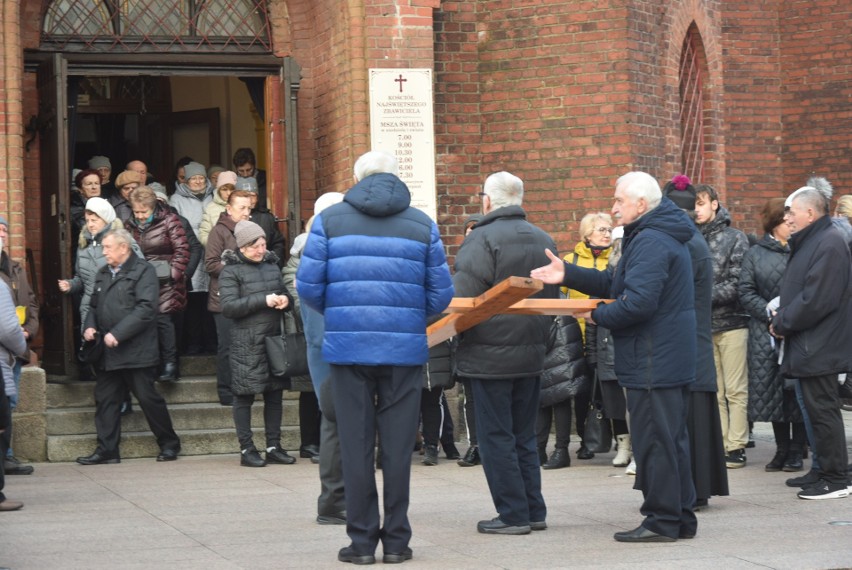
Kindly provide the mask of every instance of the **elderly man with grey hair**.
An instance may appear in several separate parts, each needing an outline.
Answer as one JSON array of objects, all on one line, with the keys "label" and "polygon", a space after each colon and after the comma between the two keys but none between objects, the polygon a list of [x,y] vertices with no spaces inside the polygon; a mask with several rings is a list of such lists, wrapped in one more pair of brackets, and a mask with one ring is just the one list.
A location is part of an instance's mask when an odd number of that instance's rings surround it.
[{"label": "elderly man with grey hair", "polygon": [[126,229],[115,229],[106,233],[102,240],[102,250],[106,263],[96,274],[93,292],[83,328],[83,336],[86,341],[95,341],[97,336],[101,337],[104,347],[102,355],[94,365],[97,371],[95,388],[97,447],[91,455],[77,458],[77,462],[83,465],[120,463],[119,445],[121,434],[120,406],[128,389],[135,395],[161,450],[156,461],[175,461],[180,450],[180,441],[174,430],[165,401],[155,387],[159,362],[158,339],[156,324],[159,293],[159,281],[153,266],[132,252],[133,238]]},{"label": "elderly man with grey hair", "polygon": [[847,472],[848,456],[838,390],[838,375],[852,371],[852,353],[849,349],[849,340],[852,336],[852,259],[843,235],[831,222],[826,197],[813,187],[802,187],[790,196],[785,219],[792,232],[789,242],[790,256],[782,279],[778,307],[772,319],[770,333],[784,339],[781,372],[785,377],[798,379],[807,415],[813,425],[814,451],[819,460],[819,468],[800,479],[804,489],[797,494],[800,499],[830,499],[848,497]]},{"label": "elderly man with grey hair", "polygon": [[562,284],[597,297],[616,299],[612,304],[602,304],[592,311],[576,315],[611,330],[614,339],[616,375],[621,386],[627,389],[627,400],[637,471],[635,487],[643,491],[644,501],[640,512],[646,517],[636,529],[614,533],[615,540],[623,542],[668,542],[696,536],[697,524],[693,509],[696,498],[691,471],[687,418],[690,385],[695,380],[696,328],[692,266],[687,243],[693,235],[692,221],[669,198],[663,198],[657,181],[645,172],[630,172],[617,180],[612,214],[617,224],[624,226],[622,257],[617,266],[602,272],[565,263],[552,253],[547,253],[552,263],[532,271],[531,276],[549,283]]},{"label": "elderly man with grey hair", "polygon": [[[539,406],[540,382],[552,318],[545,316],[499,314],[460,334],[456,355],[457,374],[465,381],[470,382],[476,403],[474,407],[481,460],[497,514],[493,519],[480,521],[477,526],[478,532],[492,534],[529,534],[531,530],[546,530],[546,506],[541,491],[541,474],[536,446],[535,423]],[[521,179],[507,172],[498,172],[487,177],[481,194],[483,218],[476,224],[476,230],[467,235],[456,257],[454,284],[458,296],[477,297],[510,276],[523,276],[546,261],[545,250],[556,250],[553,240],[543,231],[528,221],[522,207],[524,188]],[[551,284],[533,296],[537,298],[558,298],[559,289]]]},{"label": "elderly man with grey hair", "polygon": [[[413,557],[409,544],[412,532],[408,517],[411,451],[416,434],[420,405],[423,366],[428,357],[426,330],[427,319],[444,311],[453,296],[453,287],[438,228],[426,214],[410,206],[410,191],[397,175],[397,159],[386,153],[374,151],[359,157],[354,168],[356,183],[341,201],[315,215],[297,274],[297,287],[302,304],[324,315],[322,356],[330,365],[330,388],[339,431],[345,492],[346,524],[351,543],[339,551],[337,560],[358,564],[373,564],[378,543],[382,542],[384,563],[401,563]],[[374,468],[374,443],[377,430],[383,448],[384,520],[380,520]]]}]

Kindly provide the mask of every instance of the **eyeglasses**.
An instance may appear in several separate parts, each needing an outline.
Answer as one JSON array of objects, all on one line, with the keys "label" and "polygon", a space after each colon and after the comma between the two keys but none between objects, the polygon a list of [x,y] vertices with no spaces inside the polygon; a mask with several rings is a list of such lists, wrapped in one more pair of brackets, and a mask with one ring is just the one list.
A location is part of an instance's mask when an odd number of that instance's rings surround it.
[{"label": "eyeglasses", "polygon": [[479,195],[477,196],[483,197],[487,196],[487,193],[483,192],[481,192],[477,194]]},{"label": "eyeglasses", "polygon": [[607,233],[612,234],[613,230],[613,228],[607,227],[601,227],[596,229],[596,231],[600,233],[605,234]]}]

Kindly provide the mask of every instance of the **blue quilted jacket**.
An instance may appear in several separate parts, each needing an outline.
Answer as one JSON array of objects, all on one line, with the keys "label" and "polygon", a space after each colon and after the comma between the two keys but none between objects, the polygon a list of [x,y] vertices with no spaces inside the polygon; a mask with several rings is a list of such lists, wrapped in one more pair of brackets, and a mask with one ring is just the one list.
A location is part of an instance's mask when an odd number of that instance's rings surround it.
[{"label": "blue quilted jacket", "polygon": [[444,310],[453,296],[453,286],[437,226],[426,214],[410,206],[410,191],[396,175],[382,173],[366,177],[347,192],[344,201],[325,210],[314,219],[297,274],[297,287],[301,302],[324,314],[325,324],[322,353],[325,360],[333,364],[416,366],[424,364],[428,358],[426,335],[427,318]]}]

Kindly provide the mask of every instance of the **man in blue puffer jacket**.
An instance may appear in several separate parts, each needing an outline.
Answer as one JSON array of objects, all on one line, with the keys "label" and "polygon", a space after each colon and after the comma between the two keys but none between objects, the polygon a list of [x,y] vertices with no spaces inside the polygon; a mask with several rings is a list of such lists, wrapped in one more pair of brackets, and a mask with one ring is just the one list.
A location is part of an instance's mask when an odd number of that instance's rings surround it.
[{"label": "man in blue puffer jacket", "polygon": [[548,283],[559,283],[597,297],[616,299],[613,303],[574,316],[588,319],[612,331],[615,345],[615,371],[621,386],[627,389],[627,401],[638,477],[634,486],[643,492],[644,500],[641,511],[645,518],[640,526],[633,530],[615,533],[614,539],[623,542],[667,542],[696,536],[697,521],[693,511],[695,491],[692,481],[687,423],[689,388],[695,379],[696,327],[692,265],[687,244],[694,232],[691,220],[669,198],[663,198],[658,182],[647,173],[631,172],[618,179],[612,216],[624,227],[623,254],[616,268],[601,272],[565,263],[548,251],[551,264],[534,270],[531,275]]},{"label": "man in blue puffer jacket", "polygon": [[[356,185],[349,190],[343,201],[315,216],[297,275],[297,288],[302,302],[324,315],[325,328],[322,355],[331,365],[331,390],[337,417],[343,461],[347,527],[352,543],[339,551],[338,560],[360,564],[373,564],[376,545],[382,540],[385,563],[398,563],[412,558],[408,515],[411,446],[415,438],[419,413],[423,365],[429,357],[425,331],[428,317],[443,312],[453,296],[453,287],[437,225],[425,214],[410,206],[410,191],[398,177],[397,159],[385,152],[369,152],[359,158],[354,167]],[[385,522],[381,529],[374,469],[374,443],[377,427],[383,452]]]}]

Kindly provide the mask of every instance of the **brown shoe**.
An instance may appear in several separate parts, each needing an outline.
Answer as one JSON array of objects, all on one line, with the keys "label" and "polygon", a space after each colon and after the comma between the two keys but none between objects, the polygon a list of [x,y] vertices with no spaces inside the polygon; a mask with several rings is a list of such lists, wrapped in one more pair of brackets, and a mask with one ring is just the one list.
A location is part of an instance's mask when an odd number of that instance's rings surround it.
[{"label": "brown shoe", "polygon": [[21,509],[23,506],[23,502],[8,500],[9,499],[0,502],[0,512],[13,511]]}]

